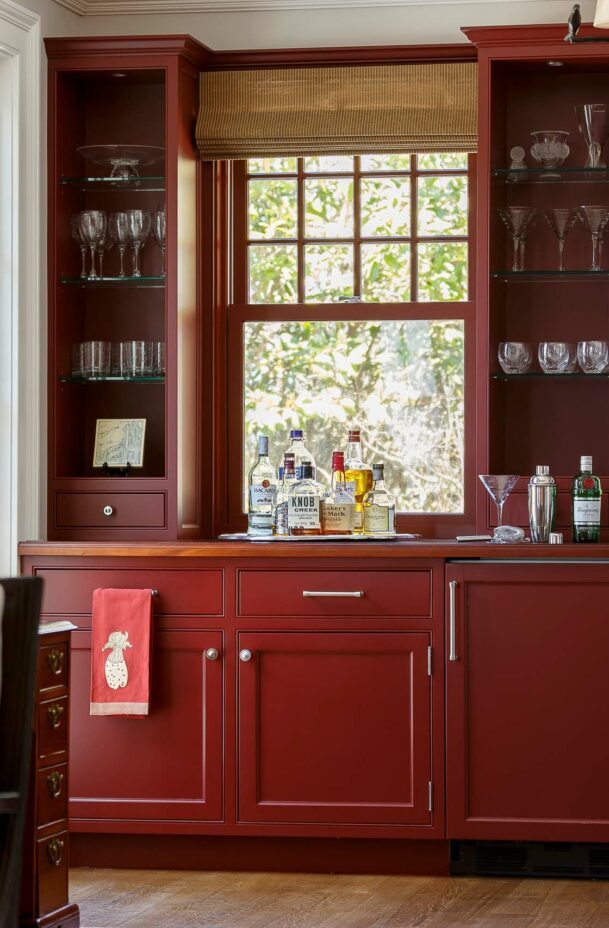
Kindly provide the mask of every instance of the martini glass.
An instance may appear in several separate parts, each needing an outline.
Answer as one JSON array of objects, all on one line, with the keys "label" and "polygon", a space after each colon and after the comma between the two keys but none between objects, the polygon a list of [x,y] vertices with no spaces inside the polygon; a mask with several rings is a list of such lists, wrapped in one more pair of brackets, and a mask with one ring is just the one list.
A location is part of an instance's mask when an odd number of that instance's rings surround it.
[{"label": "martini glass", "polygon": [[590,231],[592,239],[592,262],[591,271],[601,270],[600,255],[602,236],[605,227],[609,219],[609,208],[602,206],[582,205],[580,211],[583,221]]},{"label": "martini glass", "polygon": [[497,542],[501,541],[502,517],[503,506],[510,493],[519,479],[519,475],[479,475],[479,478],[496,505],[497,509],[497,518],[498,524],[494,531],[494,536],[493,540]]},{"label": "martini glass", "polygon": [[526,240],[526,233],[531,222],[536,215],[536,208],[528,207],[509,206],[498,210],[499,215],[512,236],[513,250],[513,262],[512,271],[518,271],[523,269],[524,247]]},{"label": "martini glass", "polygon": [[548,224],[558,240],[559,254],[559,271],[564,271],[564,266],[563,261],[565,238],[568,233],[578,219],[578,211],[574,209],[557,208],[547,210],[543,213]]}]

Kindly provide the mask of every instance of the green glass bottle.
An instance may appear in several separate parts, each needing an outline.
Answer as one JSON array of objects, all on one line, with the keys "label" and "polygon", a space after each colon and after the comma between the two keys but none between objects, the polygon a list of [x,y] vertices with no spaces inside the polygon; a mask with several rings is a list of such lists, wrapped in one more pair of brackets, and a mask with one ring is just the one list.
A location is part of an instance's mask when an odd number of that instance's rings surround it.
[{"label": "green glass bottle", "polygon": [[602,492],[599,478],[592,471],[592,456],[581,456],[580,473],[574,477],[572,487],[572,509],[573,543],[592,543],[600,541],[601,503]]}]

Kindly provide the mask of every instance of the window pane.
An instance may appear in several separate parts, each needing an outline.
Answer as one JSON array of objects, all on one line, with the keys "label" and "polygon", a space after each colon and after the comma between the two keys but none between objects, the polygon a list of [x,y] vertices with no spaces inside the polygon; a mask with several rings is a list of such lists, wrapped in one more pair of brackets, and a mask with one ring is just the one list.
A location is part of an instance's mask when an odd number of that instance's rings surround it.
[{"label": "window pane", "polygon": [[319,480],[329,483],[332,450],[345,447],[348,427],[361,427],[365,459],[384,461],[388,486],[396,495],[400,512],[458,513],[463,511],[464,371],[464,325],[462,320],[410,320],[394,321],[252,322],[244,325],[244,422],[245,474],[254,458],[257,433],[269,435],[271,460],[277,466],[288,444],[287,433],[291,427],[304,427],[307,446],[315,457]]},{"label": "window pane", "polygon": [[305,181],[305,238],[344,238],[353,236],[353,180],[348,178],[341,179],[309,179]]},{"label": "window pane", "polygon": [[296,173],[297,169],[297,158],[278,158],[271,158],[251,159],[247,161],[248,168],[248,172],[252,174],[259,173]]},{"label": "window pane", "polygon": [[382,236],[405,236],[409,235],[410,217],[410,178],[387,177],[383,178],[362,178],[361,183],[361,233],[363,237]]},{"label": "window pane", "polygon": [[417,163],[419,170],[441,170],[460,169],[467,170],[468,164],[468,157],[466,153],[426,153],[417,156]]},{"label": "window pane", "polygon": [[467,235],[467,178],[463,176],[447,177],[430,176],[418,178],[418,234],[422,236],[437,235]]},{"label": "window pane", "polygon": [[353,245],[335,245],[310,245],[305,247],[305,302],[337,302],[340,297],[353,297]]},{"label": "window pane", "polygon": [[365,155],[361,156],[360,164],[362,171],[410,171],[411,156],[407,154],[385,154],[383,155]]},{"label": "window pane", "polygon": [[306,173],[333,172],[352,172],[354,168],[354,161],[353,157],[345,156],[316,156],[314,157],[306,157],[304,160],[304,170]]},{"label": "window pane", "polygon": [[377,302],[404,302],[410,300],[410,244],[392,243],[390,244],[361,244],[361,255],[362,295],[364,301]]},{"label": "window pane", "polygon": [[421,243],[418,247],[418,300],[427,302],[440,301],[462,301],[468,299],[467,244],[463,242],[457,243],[442,243]]},{"label": "window pane", "polygon": [[293,179],[261,179],[248,182],[248,238],[253,239],[292,238],[297,237],[297,181]]},{"label": "window pane", "polygon": [[297,273],[297,247],[293,245],[256,245],[248,247],[249,267],[249,301],[253,303],[294,303],[298,301]]}]

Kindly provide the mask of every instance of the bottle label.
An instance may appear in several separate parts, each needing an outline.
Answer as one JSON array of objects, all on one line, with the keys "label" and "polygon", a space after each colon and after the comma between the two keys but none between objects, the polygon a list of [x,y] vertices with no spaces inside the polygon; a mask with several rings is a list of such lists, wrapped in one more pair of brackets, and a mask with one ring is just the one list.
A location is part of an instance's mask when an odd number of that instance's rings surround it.
[{"label": "bottle label", "polygon": [[591,498],[575,497],[573,500],[573,522],[575,526],[588,525],[600,525],[601,517],[601,498]]},{"label": "bottle label", "polygon": [[364,520],[364,516],[362,508],[360,503],[356,509],[354,519],[354,530],[359,531],[363,531]]},{"label": "bottle label", "polygon": [[288,528],[288,504],[287,500],[278,505],[275,511],[275,522],[274,526],[276,535],[288,536],[289,533]]},{"label": "bottle label", "polygon": [[289,497],[288,506],[288,524],[290,529],[295,528],[320,529],[320,500],[318,496],[303,494],[298,494]]},{"label": "bottle label", "polygon": [[373,504],[364,508],[364,531],[371,534],[382,533],[391,533],[395,531],[395,526],[394,511],[390,507],[378,506]]},{"label": "bottle label", "polygon": [[270,507],[273,505],[275,494],[275,488],[270,482],[267,486],[261,485],[252,485],[250,488],[250,505],[251,509],[255,510],[261,507]]},{"label": "bottle label", "polygon": [[342,504],[323,502],[323,518],[324,528],[328,533],[339,532],[353,531],[353,526],[355,510],[353,504],[346,503]]},{"label": "bottle label", "polygon": [[272,517],[270,511],[268,514],[252,513],[248,514],[248,534],[253,535],[272,535]]}]

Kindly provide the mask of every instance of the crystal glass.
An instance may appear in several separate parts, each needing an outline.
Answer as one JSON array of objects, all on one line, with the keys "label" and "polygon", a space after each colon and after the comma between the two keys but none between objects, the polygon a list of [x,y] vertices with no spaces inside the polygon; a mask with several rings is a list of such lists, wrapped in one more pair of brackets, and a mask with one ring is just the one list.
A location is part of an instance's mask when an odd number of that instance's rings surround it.
[{"label": "crystal glass", "polygon": [[121,377],[140,377],[144,376],[150,372],[151,362],[151,343],[140,340],[132,340],[119,343],[119,368]]},{"label": "crystal glass", "polygon": [[92,377],[100,377],[110,374],[111,370],[111,343],[107,341],[93,340],[84,342],[81,346],[82,352],[82,372],[83,376]]},{"label": "crystal glass", "polygon": [[153,235],[159,246],[161,251],[161,266],[160,277],[166,277],[165,264],[166,232],[166,216],[164,208],[158,208],[152,214],[152,218],[151,222]]},{"label": "crystal glass", "polygon": [[502,515],[504,503],[519,479],[519,475],[479,475],[479,478],[487,491],[495,503],[497,508],[497,520],[498,524],[494,534],[494,541],[501,541]]},{"label": "crystal glass", "polygon": [[91,268],[88,276],[88,280],[99,279],[95,269],[95,254],[100,241],[104,240],[106,234],[107,224],[107,215],[104,211],[98,210],[87,210],[80,212],[79,227],[83,240],[90,249],[91,257]]},{"label": "crystal glass", "polygon": [[602,236],[609,219],[609,210],[606,206],[592,205],[584,205],[580,207],[580,215],[584,223],[588,228],[591,234],[592,240],[592,260],[591,271],[601,270],[600,259],[600,252]]},{"label": "crystal glass", "polygon": [[[569,154],[570,150],[567,142],[569,136],[569,132],[558,130],[541,130],[530,133],[535,140],[530,150],[532,156],[535,160],[540,162],[544,168],[555,168],[561,166],[564,162]],[[545,175],[551,177],[557,175]]]},{"label": "crystal glass", "polygon": [[602,157],[602,150],[609,134],[609,105],[604,103],[596,104],[582,104],[574,106],[579,127],[588,148],[588,155],[585,167],[607,167]]},{"label": "crystal glass", "polygon": [[558,240],[559,254],[559,263],[558,270],[563,272],[564,268],[563,260],[565,240],[566,236],[580,216],[576,209],[557,208],[544,211],[544,218],[554,233]]},{"label": "crystal glass", "polygon": [[609,347],[606,341],[586,340],[588,341],[580,341],[577,346],[577,357],[579,365],[583,372],[587,373],[596,374],[605,372],[609,366]]},{"label": "crystal glass", "polygon": [[156,341],[151,343],[151,373],[155,376],[160,376],[165,374],[166,370],[166,347],[164,341]]},{"label": "crystal glass", "polygon": [[80,213],[76,213],[71,216],[70,223],[70,228],[72,237],[80,247],[81,255],[81,269],[80,278],[86,278],[86,258],[87,244],[83,236],[80,226]]},{"label": "crystal glass", "polygon": [[524,246],[526,242],[526,237],[528,229],[537,214],[536,208],[530,207],[512,206],[498,209],[499,215],[512,236],[513,248],[513,261],[512,270],[515,271],[523,270],[524,264]]},{"label": "crystal glass", "polygon": [[138,209],[131,209],[126,212],[127,220],[127,227],[129,239],[134,251],[133,277],[141,277],[141,272],[139,268],[139,253],[146,241],[150,232],[151,224],[151,215],[149,211]]},{"label": "crystal glass", "polygon": [[517,374],[527,372],[531,367],[533,356],[531,345],[527,343],[517,342],[500,342],[498,350],[498,360],[503,371],[508,374]]},{"label": "crystal glass", "polygon": [[78,377],[82,377],[84,372],[84,343],[76,343],[72,345],[72,363],[71,368],[72,376]]},{"label": "crystal glass", "polygon": [[130,243],[130,238],[126,212],[115,212],[110,214],[109,219],[109,231],[112,238],[116,243],[119,251],[120,261],[120,267],[118,276],[122,278],[126,276],[124,268],[124,257],[125,251]]},{"label": "crystal glass", "polygon": [[538,357],[540,365],[545,373],[549,374],[572,373],[575,369],[577,358],[576,347],[572,343],[560,342],[540,342],[538,348]]}]

